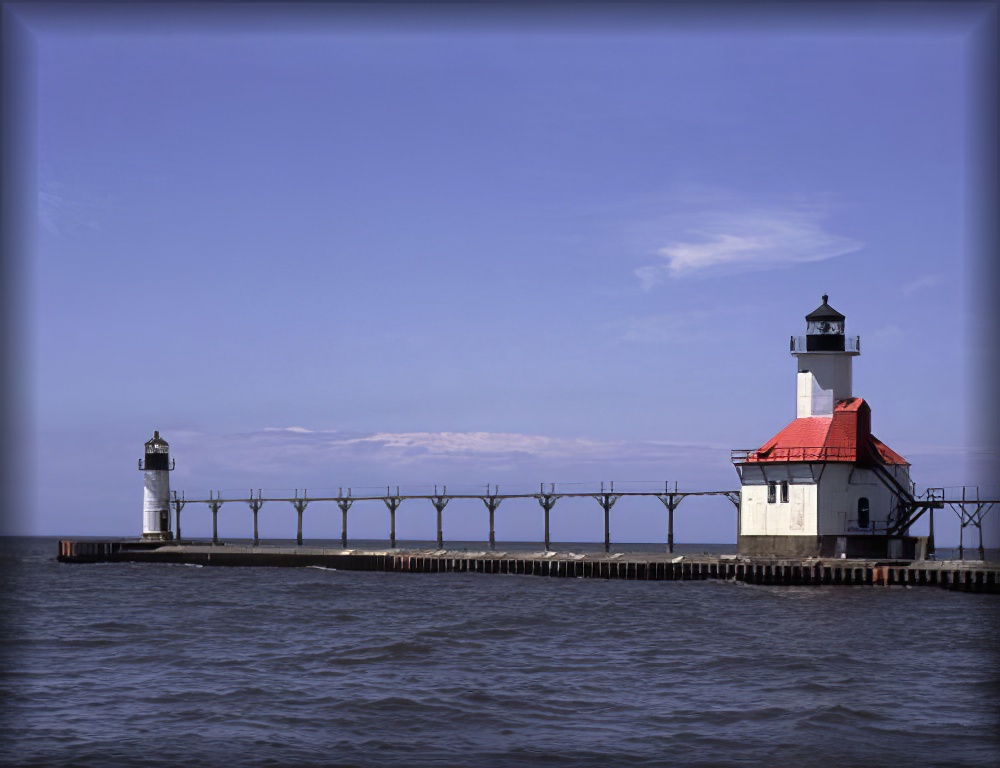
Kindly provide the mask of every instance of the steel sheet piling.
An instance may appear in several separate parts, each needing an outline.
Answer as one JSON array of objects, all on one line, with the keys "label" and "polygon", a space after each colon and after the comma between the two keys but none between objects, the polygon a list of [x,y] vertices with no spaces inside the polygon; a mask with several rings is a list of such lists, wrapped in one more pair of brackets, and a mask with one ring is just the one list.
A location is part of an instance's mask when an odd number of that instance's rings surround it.
[{"label": "steel sheet piling", "polygon": [[57,549],[59,562],[87,563],[104,562],[149,562],[249,566],[301,566],[319,564],[338,569],[393,572],[502,574],[570,578],[618,579],[631,581],[720,580],[779,586],[800,585],[826,585],[895,587],[934,586],[955,591],[1000,594],[1000,563],[965,564],[958,561],[894,563],[852,560],[818,562],[806,560],[737,560],[728,555],[670,559],[646,554],[604,556],[593,554],[574,556],[546,554],[484,556],[442,551],[397,554],[383,551],[344,551],[314,547],[236,546],[132,540],[114,541],[87,541],[59,540]]}]

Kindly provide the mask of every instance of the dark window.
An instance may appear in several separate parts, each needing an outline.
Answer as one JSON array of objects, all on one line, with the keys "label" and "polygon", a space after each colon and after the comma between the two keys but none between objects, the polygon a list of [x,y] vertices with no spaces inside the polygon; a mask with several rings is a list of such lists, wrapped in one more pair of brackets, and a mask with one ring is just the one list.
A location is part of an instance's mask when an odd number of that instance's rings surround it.
[{"label": "dark window", "polygon": [[788,481],[781,481],[781,503],[789,503],[789,485]]},{"label": "dark window", "polygon": [[828,334],[818,335],[808,334],[806,337],[806,352],[821,351],[845,351],[845,338],[842,332],[839,334]]},{"label": "dark window", "polygon": [[768,482],[768,492],[767,503],[775,503],[776,499],[776,483],[772,482]]},{"label": "dark window", "polygon": [[169,470],[169,462],[167,453],[153,453],[147,452],[145,455],[145,465],[144,469],[147,471],[160,470]]},{"label": "dark window", "polygon": [[869,499],[863,497],[858,500],[858,528],[868,528],[870,523]]}]

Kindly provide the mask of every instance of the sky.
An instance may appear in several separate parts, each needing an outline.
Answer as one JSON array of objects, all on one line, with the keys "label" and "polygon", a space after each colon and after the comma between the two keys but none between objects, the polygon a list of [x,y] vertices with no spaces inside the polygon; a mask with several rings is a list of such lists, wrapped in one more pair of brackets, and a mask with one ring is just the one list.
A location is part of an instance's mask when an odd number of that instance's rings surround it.
[{"label": "sky", "polygon": [[[615,481],[619,489],[736,490],[730,450],[756,447],[795,417],[795,363],[787,345],[825,293],[863,345],[854,367],[854,392],[871,403],[873,433],[910,461],[918,489],[980,482],[972,459],[984,450],[971,397],[977,345],[969,296],[977,265],[968,220],[975,111],[969,48],[981,6],[936,14],[901,4],[833,19],[799,12],[672,11],[633,6],[511,8],[294,5],[137,10],[8,5],[32,40],[31,201],[22,283],[25,473],[34,480],[12,531],[40,535],[136,535],[141,531],[142,445],[158,429],[177,461],[170,486],[190,498],[248,490],[426,489],[531,491],[544,482],[569,491]],[[734,542],[736,513],[727,500],[687,499],[677,512],[677,541]],[[666,516],[658,501],[624,499],[613,510],[612,540],[663,542]],[[595,501],[563,499],[552,512],[553,539],[585,542],[603,537],[602,511]],[[539,540],[542,520],[537,503],[510,501],[497,514],[498,538]],[[485,507],[457,501],[445,511],[445,538],[479,540],[487,535]],[[397,513],[400,538],[433,538],[433,506],[411,500]],[[352,537],[385,538],[389,514],[374,502],[351,513]],[[295,511],[275,503],[261,511],[262,536],[294,537]],[[306,512],[306,536],[338,537],[340,511],[317,504]],[[229,504],[219,516],[222,536],[250,536],[250,511]],[[210,515],[204,505],[190,505],[183,514],[185,535],[210,535]],[[952,514],[936,519],[939,547],[958,537]]]}]

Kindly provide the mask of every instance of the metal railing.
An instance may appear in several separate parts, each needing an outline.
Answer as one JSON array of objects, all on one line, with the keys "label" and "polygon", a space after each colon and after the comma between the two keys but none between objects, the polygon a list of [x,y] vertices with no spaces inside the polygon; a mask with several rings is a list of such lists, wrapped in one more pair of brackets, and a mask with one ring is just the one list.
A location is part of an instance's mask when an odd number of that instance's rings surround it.
[{"label": "metal railing", "polygon": [[[489,544],[492,550],[496,545],[494,521],[500,503],[509,499],[535,499],[544,511],[544,545],[547,551],[550,545],[550,513],[557,500],[571,497],[596,499],[604,511],[604,549],[610,551],[610,524],[611,510],[622,497],[656,497],[668,511],[668,551],[673,553],[673,526],[674,512],[683,499],[694,496],[723,496],[739,510],[740,494],[739,490],[679,491],[676,481],[672,491],[669,482],[664,482],[661,490],[635,490],[615,489],[615,482],[600,482],[599,486],[595,483],[550,484],[540,483],[537,490],[515,493],[501,492],[498,485],[485,485],[485,494],[477,489],[467,493],[448,493],[448,486],[433,486],[433,493],[403,494],[399,486],[386,486],[370,489],[338,488],[336,495],[317,495],[295,489],[292,496],[285,488],[277,496],[265,495],[262,489],[249,489],[245,498],[224,497],[221,491],[208,490],[208,498],[187,497],[186,492],[174,493],[170,503],[175,513],[177,540],[181,539],[181,512],[188,504],[206,504],[212,515],[212,544],[218,544],[218,515],[224,504],[241,503],[249,505],[253,519],[253,539],[255,546],[259,541],[258,515],[266,503],[279,502],[290,503],[295,511],[297,520],[296,543],[303,544],[303,516],[308,506],[315,502],[334,502],[342,513],[341,546],[346,549],[348,544],[348,513],[356,502],[381,501],[390,513],[389,547],[396,548],[396,513],[404,500],[426,500],[431,502],[437,513],[437,547],[444,548],[443,511],[450,501],[457,499],[480,499],[489,513]],[[625,486],[645,484],[641,481],[630,481]],[[354,493],[360,490],[364,495]]]},{"label": "metal railing", "polygon": [[779,447],[763,450],[754,449],[746,450],[740,449],[731,451],[731,460],[734,465],[741,465],[747,463],[770,462],[799,462],[822,461],[855,461],[857,457],[857,449],[852,447],[820,446],[816,447]]}]

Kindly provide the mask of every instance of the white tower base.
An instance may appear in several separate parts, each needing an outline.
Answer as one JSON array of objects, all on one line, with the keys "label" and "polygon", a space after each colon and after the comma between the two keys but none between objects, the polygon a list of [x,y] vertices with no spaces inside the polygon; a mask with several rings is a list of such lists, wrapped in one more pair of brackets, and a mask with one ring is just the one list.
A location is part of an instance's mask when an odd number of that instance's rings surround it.
[{"label": "white tower base", "polygon": [[169,473],[165,470],[150,470],[144,472],[143,534],[143,539],[158,540],[171,540],[173,536],[170,525],[169,486]]}]

